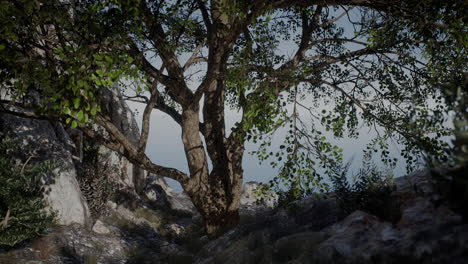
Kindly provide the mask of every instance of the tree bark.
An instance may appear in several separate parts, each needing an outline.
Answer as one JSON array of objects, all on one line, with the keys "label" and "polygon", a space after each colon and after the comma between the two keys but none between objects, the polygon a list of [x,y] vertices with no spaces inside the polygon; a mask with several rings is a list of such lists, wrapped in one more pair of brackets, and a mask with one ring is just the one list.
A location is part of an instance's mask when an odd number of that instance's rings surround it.
[{"label": "tree bark", "polygon": [[233,185],[226,185],[226,178],[242,178],[242,169],[238,168],[236,175],[231,175],[219,174],[219,171],[212,171],[207,182],[200,182],[199,186],[203,186],[207,188],[197,188],[191,189],[188,193],[199,212],[203,218],[206,232],[211,237],[216,237],[239,223],[239,200],[242,181],[238,181]]},{"label": "tree bark", "polygon": [[[243,172],[242,166],[243,144],[238,141],[234,144],[230,144],[230,140],[225,137],[223,102],[223,95],[217,94],[217,96],[207,96],[204,105],[205,133],[206,150],[202,143],[199,124],[200,122],[198,104],[185,109],[182,114],[182,138],[190,173],[190,180],[183,187],[185,191],[190,197],[195,206],[204,219],[205,229],[209,236],[214,237],[239,223],[239,206]],[[207,158],[207,151],[213,167],[209,173]]]}]

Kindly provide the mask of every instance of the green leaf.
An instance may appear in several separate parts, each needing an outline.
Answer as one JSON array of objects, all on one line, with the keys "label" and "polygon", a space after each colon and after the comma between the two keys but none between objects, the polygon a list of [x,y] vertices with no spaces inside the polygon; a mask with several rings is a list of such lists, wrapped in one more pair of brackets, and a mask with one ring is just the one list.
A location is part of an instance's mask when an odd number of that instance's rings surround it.
[{"label": "green leaf", "polygon": [[77,121],[75,120],[73,120],[71,124],[71,128],[76,128],[77,126]]},{"label": "green leaf", "polygon": [[84,115],[82,110],[80,110],[77,115],[77,117],[78,121],[83,122]]},{"label": "green leaf", "polygon": [[74,98],[73,100],[75,110],[76,109],[78,109],[80,105],[80,98]]},{"label": "green leaf", "polygon": [[64,114],[69,115],[71,114],[71,111],[69,107],[65,106],[64,105],[63,112]]},{"label": "green leaf", "polygon": [[103,71],[99,69],[97,71],[96,69],[96,74],[97,72],[98,76],[103,77],[104,75]]},{"label": "green leaf", "polygon": [[113,59],[110,57],[106,55],[105,58],[106,61],[110,63],[113,63]]}]

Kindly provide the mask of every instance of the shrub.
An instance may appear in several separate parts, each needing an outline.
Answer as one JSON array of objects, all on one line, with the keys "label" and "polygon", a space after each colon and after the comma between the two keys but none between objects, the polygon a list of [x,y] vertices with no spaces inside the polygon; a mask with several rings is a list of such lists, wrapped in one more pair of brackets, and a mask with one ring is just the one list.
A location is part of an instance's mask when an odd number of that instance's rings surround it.
[{"label": "shrub", "polygon": [[378,169],[374,164],[365,164],[364,168],[359,170],[352,185],[349,182],[347,177],[348,173],[349,164],[344,168],[337,168],[335,174],[331,179],[333,185],[333,189],[337,197],[337,202],[344,217],[345,216],[357,210],[365,211],[387,221],[396,222],[400,217],[400,207],[398,201],[394,195],[396,188],[391,177]]},{"label": "shrub", "polygon": [[39,235],[48,227],[54,223],[55,218],[55,214],[45,209],[46,204],[42,197],[42,191],[40,178],[42,173],[49,172],[52,168],[51,163],[31,164],[30,159],[22,164],[14,161],[12,153],[14,149],[14,144],[10,142],[6,142],[2,140],[0,143],[0,246],[13,246],[20,242],[34,237]]},{"label": "shrub", "polygon": [[82,192],[87,202],[93,216],[97,218],[97,217],[108,214],[108,209],[106,205],[107,201],[111,200],[117,188],[117,184],[112,175],[118,174],[118,170],[112,167],[110,159],[108,155],[103,155],[99,153],[99,145],[87,138],[83,141],[83,160],[81,166],[79,166],[78,174],[77,178]]}]

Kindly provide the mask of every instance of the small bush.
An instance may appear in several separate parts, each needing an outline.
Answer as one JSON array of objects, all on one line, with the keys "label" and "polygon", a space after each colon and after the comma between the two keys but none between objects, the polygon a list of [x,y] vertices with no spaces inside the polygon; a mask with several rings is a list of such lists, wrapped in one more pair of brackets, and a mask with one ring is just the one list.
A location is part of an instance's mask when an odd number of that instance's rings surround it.
[{"label": "small bush", "polygon": [[367,164],[363,169],[359,170],[352,185],[349,182],[347,178],[348,166],[343,169],[337,169],[335,175],[332,179],[333,189],[337,196],[337,202],[344,217],[357,210],[365,211],[378,217],[385,221],[396,222],[400,217],[400,208],[398,201],[394,195],[396,188],[391,177],[387,176],[374,165]]},{"label": "small bush", "polygon": [[77,178],[82,192],[87,202],[93,216],[97,218],[102,215],[108,215],[108,208],[106,205],[107,201],[111,200],[117,188],[117,184],[112,176],[118,174],[118,170],[112,167],[109,156],[99,154],[99,145],[87,138],[84,142],[83,157],[82,163],[79,167]]},{"label": "small bush", "polygon": [[5,246],[13,246],[20,242],[34,237],[39,235],[48,227],[54,223],[55,214],[46,210],[46,204],[42,197],[42,191],[40,179],[41,174],[51,170],[51,163],[31,164],[27,161],[22,164],[16,163],[12,156],[15,145],[9,142],[0,141],[0,247]]},{"label": "small bush", "polygon": [[302,191],[292,188],[285,191],[281,191],[277,192],[278,196],[277,207],[280,208],[286,209],[289,214],[293,215],[299,211],[301,207],[299,205],[298,201],[299,201],[306,196],[302,195],[301,196],[301,192]]}]

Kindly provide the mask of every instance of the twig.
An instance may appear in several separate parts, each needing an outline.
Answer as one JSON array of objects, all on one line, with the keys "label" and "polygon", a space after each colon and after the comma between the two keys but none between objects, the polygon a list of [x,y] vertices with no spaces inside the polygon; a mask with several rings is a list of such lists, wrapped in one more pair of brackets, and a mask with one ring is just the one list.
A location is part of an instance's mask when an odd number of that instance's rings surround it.
[{"label": "twig", "polygon": [[26,166],[33,156],[32,154],[26,161],[23,165],[20,172],[22,174]]},{"label": "twig", "polygon": [[11,220],[15,219],[14,217],[10,217],[10,209],[8,209],[5,217],[0,223],[0,229],[3,229],[7,227],[9,220]]}]

